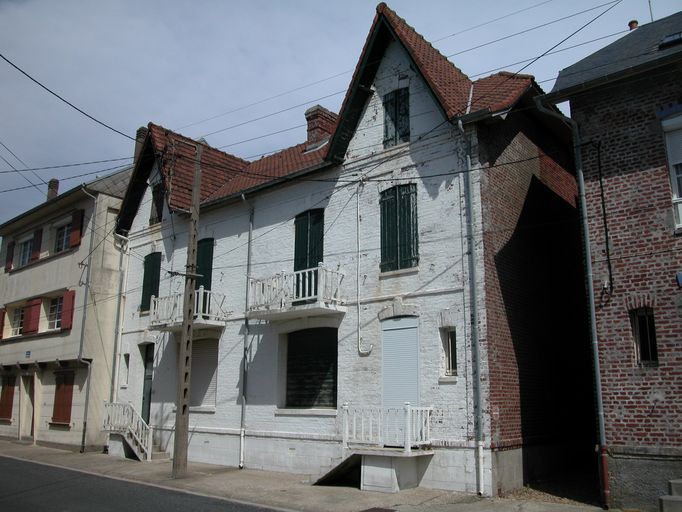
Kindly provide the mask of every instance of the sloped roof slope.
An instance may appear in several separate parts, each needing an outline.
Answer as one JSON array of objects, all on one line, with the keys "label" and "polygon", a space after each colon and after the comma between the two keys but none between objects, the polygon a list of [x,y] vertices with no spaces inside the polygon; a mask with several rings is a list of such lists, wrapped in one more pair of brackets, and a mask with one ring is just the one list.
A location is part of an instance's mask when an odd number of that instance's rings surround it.
[{"label": "sloped roof slope", "polygon": [[[369,88],[378,68],[378,62],[389,42],[394,39],[401,44],[428,85],[430,90],[447,119],[452,119],[468,112],[488,109],[493,112],[509,108],[533,85],[537,86],[530,75],[518,75],[504,72],[473,82],[459,69],[383,2],[377,6],[376,13],[341,108],[337,128],[330,144],[329,157],[336,160],[340,159],[357,125],[362,107],[371,93]],[[473,102],[469,103],[472,85],[474,89]]]},{"label": "sloped roof slope", "polygon": [[584,88],[615,79],[629,72],[643,71],[674,60],[682,59],[682,43],[672,44],[658,48],[664,37],[682,32],[682,11],[665,18],[643,25],[610,44],[561,71],[552,90],[547,96],[554,102]]}]

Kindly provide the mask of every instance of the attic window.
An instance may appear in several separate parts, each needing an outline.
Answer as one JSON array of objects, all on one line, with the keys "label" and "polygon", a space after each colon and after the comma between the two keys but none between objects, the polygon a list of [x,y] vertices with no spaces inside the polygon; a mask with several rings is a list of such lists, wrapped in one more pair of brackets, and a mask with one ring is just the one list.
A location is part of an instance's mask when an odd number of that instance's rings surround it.
[{"label": "attic window", "polygon": [[163,218],[164,195],[163,182],[158,182],[152,186],[152,204],[150,214],[149,224],[153,225],[157,224],[161,222]]},{"label": "attic window", "polygon": [[675,33],[664,36],[659,44],[658,49],[660,50],[682,43],[682,32]]}]

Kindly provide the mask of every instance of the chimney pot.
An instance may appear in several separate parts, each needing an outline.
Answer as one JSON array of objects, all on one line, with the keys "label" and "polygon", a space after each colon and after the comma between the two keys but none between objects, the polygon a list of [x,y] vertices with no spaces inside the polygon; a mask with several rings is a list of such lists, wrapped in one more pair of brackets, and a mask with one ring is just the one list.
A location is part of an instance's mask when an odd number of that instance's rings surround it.
[{"label": "chimney pot", "polygon": [[49,200],[57,196],[58,194],[59,184],[59,180],[54,178],[50,179],[48,183],[47,200]]},{"label": "chimney pot", "polygon": [[630,22],[629,20],[628,26],[630,30],[631,31],[632,31],[638,28],[638,21],[636,20],[631,20]]}]

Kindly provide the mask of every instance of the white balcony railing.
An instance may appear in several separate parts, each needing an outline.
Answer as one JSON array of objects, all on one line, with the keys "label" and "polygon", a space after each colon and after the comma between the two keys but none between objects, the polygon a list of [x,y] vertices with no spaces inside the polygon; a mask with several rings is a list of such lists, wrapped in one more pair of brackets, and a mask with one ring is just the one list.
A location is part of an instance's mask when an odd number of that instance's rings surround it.
[{"label": "white balcony railing", "polygon": [[[150,318],[150,326],[164,326],[181,325],[183,321],[183,293],[175,293],[170,295],[162,297],[151,297]],[[218,323],[225,322],[228,318],[228,313],[225,309],[225,303],[226,299],[225,295],[209,290],[205,290],[202,286],[194,292],[195,300],[194,308],[195,313],[194,318],[197,320],[208,323]]]},{"label": "white balcony railing", "polygon": [[124,403],[104,402],[103,431],[122,434],[129,446],[133,449],[140,460],[151,460],[151,456],[153,444],[153,430],[135,410],[130,403]]},{"label": "white balcony railing", "polygon": [[291,272],[282,272],[263,279],[250,278],[249,291],[249,311],[270,310],[284,310],[291,307],[308,303],[324,303],[330,305],[340,305],[342,302],[340,294],[343,277],[343,273],[326,268],[321,263],[318,267],[309,269]]},{"label": "white balcony railing", "polygon": [[407,454],[412,448],[431,444],[431,419],[434,408],[428,407],[413,407],[407,402],[403,407],[385,408],[377,407],[373,408],[363,407],[356,407],[346,403],[342,406],[343,414],[343,434],[344,444],[347,448],[350,444],[389,447],[402,447]]}]

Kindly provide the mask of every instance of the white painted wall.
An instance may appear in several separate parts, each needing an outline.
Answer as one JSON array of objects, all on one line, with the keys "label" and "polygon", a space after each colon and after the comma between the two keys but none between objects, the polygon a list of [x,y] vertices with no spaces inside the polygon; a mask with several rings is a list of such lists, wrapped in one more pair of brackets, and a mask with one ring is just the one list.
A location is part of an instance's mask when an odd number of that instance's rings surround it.
[{"label": "white painted wall", "polygon": [[[190,415],[190,459],[229,465],[237,465],[244,321],[249,207],[255,208],[251,276],[258,278],[293,269],[295,215],[311,208],[325,208],[324,265],[345,275],[341,291],[347,308],[345,315],[293,320],[285,322],[251,321],[248,334],[248,382],[246,424],[246,466],[319,475],[341,460],[341,413],[333,410],[283,410],[286,332],[313,327],[338,327],[338,408],[345,402],[363,406],[382,406],[380,313],[401,296],[404,304],[416,308],[419,314],[420,402],[445,412],[433,430],[440,446],[423,471],[422,486],[475,491],[474,438],[465,243],[463,188],[458,171],[464,171],[464,148],[459,133],[447,123],[421,78],[415,73],[401,47],[394,43],[388,48],[374,84],[375,92],[364,111],[343,165],[316,175],[313,180],[300,180],[273,188],[242,201],[202,213],[199,238],[215,237],[213,289],[227,295],[227,309],[233,312],[220,337],[217,404],[215,410]],[[142,371],[141,343],[156,343],[152,422],[157,430],[157,442],[171,451],[175,386],[175,335],[148,330],[148,318],[138,312],[144,256],[157,249],[163,252],[160,295],[183,290],[183,279],[168,276],[167,270],[183,271],[186,257],[186,220],[175,214],[172,224],[167,211],[161,227],[147,227],[152,195],[148,189],[130,233],[132,251],[126,289],[123,352],[130,353],[130,382],[118,390],[118,401],[131,401],[139,411],[141,405]],[[418,184],[419,268],[380,274],[380,192],[399,183]],[[411,142],[384,151],[382,96],[397,87],[410,87]],[[444,310],[457,330],[458,376],[445,379],[440,317]],[[363,348],[374,347],[368,357],[358,354],[356,325],[359,313]],[[357,199],[360,207],[360,254],[356,252]],[[477,176],[474,172],[475,210],[481,212]],[[359,260],[360,303],[356,299],[356,264]],[[369,179],[364,185],[349,183],[362,175]],[[491,458],[486,455],[485,466],[489,481]]]}]

